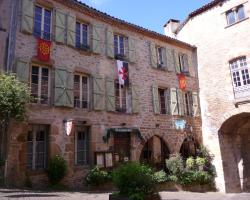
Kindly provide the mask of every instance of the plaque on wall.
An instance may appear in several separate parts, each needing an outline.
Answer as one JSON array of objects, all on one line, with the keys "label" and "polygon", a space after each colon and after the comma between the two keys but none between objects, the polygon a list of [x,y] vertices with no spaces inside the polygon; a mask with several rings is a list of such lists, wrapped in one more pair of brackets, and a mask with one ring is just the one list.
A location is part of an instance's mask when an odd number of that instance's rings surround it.
[{"label": "plaque on wall", "polygon": [[110,153],[105,153],[105,161],[106,167],[113,167],[113,154],[109,152]]},{"label": "plaque on wall", "polygon": [[104,156],[101,152],[100,154],[96,154],[96,165],[101,168],[104,167],[105,167],[104,162]]}]

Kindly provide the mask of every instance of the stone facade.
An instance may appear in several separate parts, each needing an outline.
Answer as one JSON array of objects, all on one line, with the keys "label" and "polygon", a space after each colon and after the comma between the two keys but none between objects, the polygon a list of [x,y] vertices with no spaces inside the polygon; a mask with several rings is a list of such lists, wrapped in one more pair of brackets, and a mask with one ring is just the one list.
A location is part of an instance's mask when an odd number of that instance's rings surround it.
[{"label": "stone facade", "polygon": [[[232,192],[249,191],[249,186],[244,187],[241,183],[243,178],[244,185],[249,185],[248,159],[249,155],[243,155],[248,147],[237,139],[237,137],[246,139],[244,132],[239,129],[247,129],[248,123],[245,113],[249,113],[250,107],[248,103],[249,99],[249,86],[242,94],[243,98],[238,98],[234,90],[234,83],[231,74],[229,63],[234,59],[245,56],[248,66],[249,64],[250,41],[248,35],[250,10],[250,6],[249,2],[242,0],[230,0],[228,1],[215,1],[190,14],[187,20],[181,26],[177,34],[177,38],[181,40],[197,46],[198,68],[200,91],[200,100],[201,104],[203,143],[208,146],[211,151],[215,156],[215,164],[218,176],[216,180],[217,186],[221,191]],[[244,6],[245,18],[230,25],[227,22],[226,14],[232,11],[238,12],[240,4]],[[243,166],[240,162],[243,158]],[[244,179],[242,174],[244,170]]]},{"label": "stone facade", "polygon": [[[32,182],[33,187],[47,186],[48,181],[44,170],[27,170],[27,133],[32,124],[43,124],[49,126],[48,145],[48,159],[57,154],[64,156],[68,166],[68,174],[62,183],[73,188],[81,188],[86,174],[95,162],[94,152],[112,151],[113,145],[112,135],[106,144],[103,139],[110,128],[125,128],[129,130],[136,129],[140,131],[143,139],[139,139],[132,131],[130,141],[130,159],[138,161],[145,143],[154,136],[161,137],[171,153],[179,152],[184,139],[189,136],[193,137],[199,144],[202,140],[201,135],[201,121],[198,110],[195,117],[164,114],[155,114],[152,93],[152,86],[156,84],[163,88],[179,88],[178,77],[174,69],[163,70],[152,68],[149,43],[154,43],[162,47],[186,54],[191,61],[192,76],[186,76],[187,91],[197,92],[199,88],[197,76],[196,55],[196,48],[184,43],[110,17],[75,1],[49,0],[39,0],[35,1],[23,0],[23,2],[34,3],[53,10],[52,33],[56,38],[55,28],[55,10],[62,10],[89,24],[98,24],[99,30],[99,43],[100,51],[96,53],[82,51],[70,46],[56,42],[52,39],[51,59],[49,63],[39,61],[36,57],[37,53],[37,39],[31,34],[24,33],[21,26],[22,14],[18,18],[15,45],[15,59],[25,63],[25,67],[22,72],[31,71],[31,65],[38,65],[47,66],[51,71],[51,91],[50,95],[51,105],[44,105],[31,103],[28,107],[28,121],[21,123],[13,122],[11,129],[11,138],[8,159],[7,176],[9,185],[24,186],[27,179]],[[138,90],[136,112],[126,113],[107,111],[105,106],[98,109],[94,108],[95,98],[91,91],[96,88],[90,88],[90,109],[79,109],[68,106],[55,106],[54,97],[56,93],[54,89],[55,71],[60,67],[74,73],[87,74],[92,82],[96,76],[100,77],[101,85],[105,85],[105,78],[116,79],[116,60],[107,56],[107,29],[134,39],[136,54],[133,62],[129,61],[129,75],[130,83],[137,86]],[[76,165],[75,145],[75,128],[79,125],[89,128],[90,136],[89,152],[90,160],[88,165]],[[192,128],[187,131],[176,130],[175,123],[177,119],[184,119]],[[68,136],[65,132],[64,120],[73,120],[73,128]],[[108,89],[104,89],[104,93],[99,100],[105,105],[107,98]],[[166,58],[171,61],[174,66],[174,58]],[[154,139],[156,146],[161,141]],[[154,148],[158,156],[160,149]],[[12,68],[18,71],[18,65]],[[23,12],[21,4],[18,9]],[[27,79],[30,83],[30,74]]]}]

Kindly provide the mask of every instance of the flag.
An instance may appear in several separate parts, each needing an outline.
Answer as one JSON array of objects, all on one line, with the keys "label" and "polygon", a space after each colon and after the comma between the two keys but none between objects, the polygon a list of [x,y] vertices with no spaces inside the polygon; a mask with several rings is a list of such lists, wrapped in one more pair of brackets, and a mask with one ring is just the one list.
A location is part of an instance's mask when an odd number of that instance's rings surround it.
[{"label": "flag", "polygon": [[117,60],[117,70],[119,82],[120,85],[124,85],[128,86],[129,84],[129,78],[128,63],[123,61]]},{"label": "flag", "polygon": [[47,41],[40,38],[38,38],[37,56],[37,57],[39,60],[49,62],[50,60],[50,53],[51,45],[51,41]]},{"label": "flag", "polygon": [[69,136],[71,132],[73,124],[73,123],[72,119],[71,121],[67,121],[65,124],[66,135],[67,134]]},{"label": "flag", "polygon": [[179,81],[179,87],[181,90],[185,90],[186,88],[186,78],[184,74],[180,74],[178,75]]}]

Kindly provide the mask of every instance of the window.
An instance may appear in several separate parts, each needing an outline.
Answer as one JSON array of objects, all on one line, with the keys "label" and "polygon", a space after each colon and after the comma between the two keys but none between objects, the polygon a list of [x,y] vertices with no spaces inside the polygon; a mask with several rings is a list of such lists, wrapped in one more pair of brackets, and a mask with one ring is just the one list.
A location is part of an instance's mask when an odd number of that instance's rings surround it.
[{"label": "window", "polygon": [[50,88],[50,71],[47,67],[33,66],[32,65],[31,76],[31,96],[33,97],[32,102],[34,103],[47,104],[47,106],[50,102],[50,98],[49,94]]},{"label": "window", "polygon": [[89,28],[87,24],[81,23],[80,22],[76,22],[76,47],[84,50],[88,50],[89,48]]},{"label": "window", "polygon": [[168,95],[169,93],[168,89],[160,89],[159,87],[158,91],[159,99],[160,110],[160,114],[169,114],[169,95]]},{"label": "window", "polygon": [[51,40],[51,11],[45,8],[39,6],[35,6],[34,23],[34,35],[38,37],[42,38],[46,40]]},{"label": "window", "polygon": [[114,37],[114,50],[115,56],[119,56],[123,57],[128,56],[128,38],[124,36],[118,35],[115,34]]},{"label": "window", "polygon": [[193,115],[192,108],[193,102],[192,97],[192,93],[190,92],[185,92],[184,95],[184,115],[188,116],[192,116]]},{"label": "window", "polygon": [[240,97],[244,93],[249,93],[250,89],[250,81],[249,72],[249,68],[247,64],[246,58],[245,56],[233,60],[228,64],[230,64],[231,74],[233,82],[234,89],[235,95],[236,97]]},{"label": "window", "polygon": [[244,6],[242,5],[239,6],[226,12],[227,22],[228,25],[230,25],[245,19],[246,18],[245,15]]},{"label": "window", "polygon": [[89,136],[89,131],[88,127],[82,126],[76,126],[75,139],[75,152],[76,164],[79,165],[85,165],[89,164],[89,145],[90,141]]},{"label": "window", "polygon": [[118,81],[119,80],[115,81],[115,110],[121,112],[125,112],[129,111],[127,109],[128,101],[127,96],[128,98],[128,86],[122,85],[120,85]]},{"label": "window", "polygon": [[74,107],[77,108],[88,108],[89,106],[89,80],[88,76],[80,75],[74,75]]},{"label": "window", "polygon": [[188,57],[186,54],[179,53],[179,58],[178,56],[179,60],[179,69],[181,73],[189,74]]},{"label": "window", "polygon": [[45,125],[31,125],[27,137],[27,168],[34,170],[39,169],[45,169],[47,166],[48,154],[47,147],[48,145],[47,144],[48,136],[49,126]]},{"label": "window", "polygon": [[157,59],[157,67],[159,68],[163,68],[163,63],[164,65],[163,58],[163,53],[164,51],[162,47],[156,47]]}]

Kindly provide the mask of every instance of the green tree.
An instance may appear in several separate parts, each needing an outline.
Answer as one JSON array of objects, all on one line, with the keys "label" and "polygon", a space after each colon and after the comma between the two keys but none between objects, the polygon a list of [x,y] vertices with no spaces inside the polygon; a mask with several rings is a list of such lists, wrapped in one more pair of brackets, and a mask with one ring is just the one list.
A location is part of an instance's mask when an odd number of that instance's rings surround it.
[{"label": "green tree", "polygon": [[9,129],[10,123],[12,120],[21,121],[25,119],[26,107],[26,103],[29,102],[30,98],[30,91],[27,85],[27,84],[21,82],[12,74],[8,74],[0,73],[0,160],[5,161],[6,161],[8,153],[9,140],[10,136]]}]

